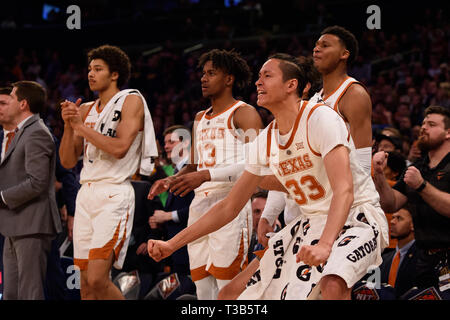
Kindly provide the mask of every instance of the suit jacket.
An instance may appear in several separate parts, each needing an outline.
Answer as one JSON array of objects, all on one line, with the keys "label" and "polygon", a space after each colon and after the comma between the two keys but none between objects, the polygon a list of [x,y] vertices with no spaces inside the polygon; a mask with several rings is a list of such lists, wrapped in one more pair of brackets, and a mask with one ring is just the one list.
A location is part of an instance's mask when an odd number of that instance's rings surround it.
[{"label": "suit jacket", "polygon": [[156,229],[151,229],[148,222],[149,218],[155,210],[162,210],[162,205],[157,197],[153,200],[146,199],[152,184],[151,182],[147,181],[131,181],[135,194],[135,206],[133,224],[132,234],[136,245],[139,246],[141,243],[146,242],[150,239],[161,239],[162,235],[160,231]]},{"label": "suit jacket", "polygon": [[[164,211],[168,212],[176,210],[180,221],[179,222],[169,221],[165,223],[165,226],[167,233],[168,240],[173,237],[182,230],[187,227],[187,225],[189,214],[189,207],[195,195],[192,190],[190,193],[183,197],[176,196],[169,192]],[[186,245],[172,254],[173,271],[185,274],[189,274],[189,259]]]},{"label": "suit jacket", "polygon": [[56,169],[55,174],[58,181],[62,183],[62,187],[56,195],[57,202],[59,209],[64,205],[66,205],[68,215],[74,216],[75,210],[75,206],[77,194],[80,187],[79,181],[77,179],[75,173],[71,170],[65,168],[61,165],[58,152],[60,144],[59,140],[53,135],[53,140],[55,141],[56,149]]},{"label": "suit jacket", "polygon": [[7,237],[37,234],[48,234],[53,235],[62,231],[61,221],[55,198],[55,178],[56,148],[51,134],[39,115],[35,114],[26,121],[24,125],[17,133],[0,164],[0,190],[8,208],[0,208],[0,233]]},{"label": "suit jacket", "polygon": [[[395,286],[395,293],[398,298],[405,293],[410,289],[415,286],[416,266],[417,257],[416,250],[416,245],[414,242],[404,257],[401,263],[397,272],[397,276]],[[396,252],[396,250],[392,250],[389,252],[382,255],[383,261],[380,266],[381,278],[381,283],[388,283],[389,274],[391,265]]]},{"label": "suit jacket", "polygon": [[169,236],[171,238],[183,229],[187,227],[187,225],[189,214],[189,208],[192,201],[194,197],[194,193],[192,190],[190,193],[183,197],[176,196],[169,192],[166,204],[164,211],[168,212],[176,210],[179,218],[180,222],[169,221],[167,224]]}]

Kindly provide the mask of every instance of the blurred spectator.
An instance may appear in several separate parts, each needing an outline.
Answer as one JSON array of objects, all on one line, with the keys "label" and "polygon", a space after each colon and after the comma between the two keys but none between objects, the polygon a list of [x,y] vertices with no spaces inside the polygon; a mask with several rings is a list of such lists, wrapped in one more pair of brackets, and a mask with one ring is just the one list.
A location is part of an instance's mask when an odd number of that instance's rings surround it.
[{"label": "blurred spectator", "polygon": [[389,181],[393,181],[389,184],[394,185],[398,180],[400,176],[406,168],[406,159],[400,152],[390,151],[387,160],[387,165],[384,171],[385,178]]},{"label": "blurred spectator", "polygon": [[[182,230],[187,227],[187,223],[189,214],[189,207],[194,197],[194,192],[192,191],[183,197],[177,196],[170,192],[168,193],[168,197],[163,210],[156,210],[149,219],[149,224],[152,229],[160,227],[165,231],[165,238],[169,239],[173,237]],[[175,174],[187,164],[189,158],[190,140],[185,138],[191,134],[187,127],[176,125],[168,128],[164,131],[165,143],[164,148],[167,155],[175,169],[172,174]],[[175,272],[181,275],[190,275],[188,251],[186,246],[172,254],[169,263],[171,272]]]},{"label": "blurred spectator", "polygon": [[417,285],[419,289],[433,286],[437,287],[439,283],[439,277],[447,275],[449,267],[449,260],[450,239],[448,230],[450,229],[450,185],[449,180],[450,142],[448,138],[450,127],[450,113],[448,109],[433,106],[426,109],[418,146],[426,154],[407,169],[392,189],[386,181],[383,170],[386,165],[386,156],[384,152],[380,152],[374,155],[373,159],[374,175],[375,184],[380,195],[380,203],[385,212],[395,212],[407,203],[411,204],[411,212],[413,219],[418,256],[417,265]]},{"label": "blurred spectator", "polygon": [[378,102],[374,104],[374,108],[372,114],[372,124],[379,124],[392,125],[392,113],[386,108],[384,103],[382,102],[384,101],[378,101]]},{"label": "blurred spectator", "polygon": [[257,231],[258,229],[258,225],[261,216],[266,204],[268,193],[267,195],[267,191],[262,191],[255,193],[252,197],[251,201],[252,213],[252,232],[250,244],[248,252],[248,260],[249,262],[255,258],[254,251],[260,250],[264,248],[258,241]]},{"label": "blurred spectator", "polygon": [[380,266],[381,278],[381,282],[390,284],[395,290],[396,297],[398,298],[409,290],[415,286],[416,266],[416,259],[417,259],[415,242],[413,221],[408,207],[405,207],[392,214],[392,218],[390,222],[390,237],[397,240],[397,244],[394,248],[396,249],[382,255],[383,261]]},{"label": "blurred spectator", "polygon": [[[395,185],[406,168],[406,160],[404,156],[398,152],[392,151],[388,153],[387,164],[384,170],[384,175],[387,181],[390,186],[394,186]],[[393,237],[390,237],[388,248],[393,249],[397,244],[397,239]],[[391,223],[393,215],[390,213],[385,213],[387,220],[389,224],[389,230],[391,227]]]},{"label": "blurred spectator", "polygon": [[[370,278],[374,272],[368,272],[358,283],[354,285],[354,290],[359,291],[363,285],[366,285],[367,294],[371,295],[371,299],[380,300],[385,300],[400,299],[415,286],[417,255],[414,234],[414,228],[409,206],[407,205],[398,211],[392,214],[393,217],[389,225],[390,240],[395,239],[395,245],[385,250],[382,256],[382,262],[378,269],[380,277],[375,278],[376,289],[377,293],[376,297],[372,296],[366,283],[374,280]],[[357,296],[353,299],[360,300]]]},{"label": "blurred spectator", "polygon": [[402,152],[402,139],[393,135],[388,136],[383,134],[380,134],[376,136],[377,148],[377,152],[382,151],[388,152],[395,151]]}]

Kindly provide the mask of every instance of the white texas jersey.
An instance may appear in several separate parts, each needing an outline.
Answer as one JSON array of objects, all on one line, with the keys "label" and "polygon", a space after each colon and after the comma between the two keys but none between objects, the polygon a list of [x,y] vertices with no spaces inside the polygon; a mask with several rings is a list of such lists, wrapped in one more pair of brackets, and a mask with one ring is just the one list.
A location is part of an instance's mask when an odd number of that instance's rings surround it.
[{"label": "white texas jersey", "polygon": [[[91,145],[88,149],[88,141],[84,138],[84,146],[83,167],[80,174],[80,183],[103,181],[111,183],[121,183],[131,178],[137,171],[140,163],[141,155],[143,131],[139,131],[135,139],[129,149],[126,155],[122,158],[118,159],[107,153]],[[113,106],[114,117],[110,123],[106,122],[102,122],[99,129],[102,134],[106,136],[115,137],[117,126],[120,121],[124,99],[118,99]],[[100,111],[98,107],[99,100],[96,100],[90,107],[84,122],[85,125],[94,128],[99,120],[105,119],[103,112],[107,111],[107,106]],[[94,150],[90,153],[88,150]]]},{"label": "white texas jersey", "polygon": [[[353,84],[358,84],[363,86],[367,90],[363,84],[355,79],[347,76],[347,78],[339,84],[337,88],[330,94],[324,97],[323,94],[323,88],[313,96],[310,101],[317,103],[323,103],[335,110],[344,120],[346,125],[349,130],[350,128],[350,124],[340,111],[339,106],[340,101],[342,97],[347,91],[349,87]],[[364,147],[366,148],[357,149],[357,157],[360,164],[364,169],[367,174],[370,175],[372,158],[371,153],[371,147]]]},{"label": "white texas jersey", "polygon": [[[214,168],[219,168],[235,164],[244,161],[245,157],[244,146],[244,140],[241,133],[235,128],[233,118],[234,112],[245,103],[242,101],[238,101],[221,113],[212,116],[208,114],[212,109],[212,107],[208,108],[202,115],[197,124],[196,133],[196,141],[195,146],[198,159],[198,170],[206,170]],[[198,192],[207,191],[224,188],[232,188],[233,182],[206,182],[194,191]]]},{"label": "white texas jersey", "polygon": [[372,181],[358,164],[350,134],[341,117],[333,110],[323,104],[318,104],[312,101],[301,101],[300,109],[289,138],[285,145],[280,145],[276,119],[249,145],[249,155],[259,155],[247,158],[246,170],[256,175],[268,175],[267,166],[286,188],[291,196],[301,208],[301,212],[305,214],[327,214],[330,206],[333,194],[324,163],[324,157],[339,144],[348,148],[350,159],[350,168],[353,176],[354,192],[354,200],[353,207],[366,202],[377,204],[380,199]]},{"label": "white texas jersey", "polygon": [[335,90],[330,94],[325,97],[323,95],[323,89],[317,92],[310,100],[316,103],[322,103],[330,107],[336,111],[340,115],[345,119],[341,113],[338,106],[340,101],[342,97],[351,85],[355,83],[362,85],[362,83],[353,78],[348,76],[345,80],[341,82]]}]

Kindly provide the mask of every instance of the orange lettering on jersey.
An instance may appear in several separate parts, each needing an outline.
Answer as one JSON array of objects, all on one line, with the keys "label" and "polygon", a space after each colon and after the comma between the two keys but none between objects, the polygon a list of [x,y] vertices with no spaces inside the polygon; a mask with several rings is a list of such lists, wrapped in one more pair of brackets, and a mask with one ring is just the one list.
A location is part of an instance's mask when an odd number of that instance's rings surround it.
[{"label": "orange lettering on jersey", "polygon": [[200,135],[200,140],[202,141],[207,140],[224,139],[225,133],[225,129],[223,128],[204,128],[206,129],[202,129]]},{"label": "orange lettering on jersey", "polygon": [[306,175],[300,178],[300,185],[308,187],[309,190],[314,191],[306,196],[302,189],[296,180],[294,179],[287,180],[285,184],[286,189],[292,192],[294,195],[293,197],[297,204],[302,205],[308,202],[308,198],[311,200],[318,200],[325,196],[325,191],[323,187],[317,180],[314,176]]},{"label": "orange lettering on jersey", "polygon": [[279,175],[282,176],[283,176],[283,174],[279,164],[273,163],[273,165],[277,170]]},{"label": "orange lettering on jersey", "polygon": [[224,139],[225,133],[225,129],[223,128],[218,128],[218,132],[217,139]]},{"label": "orange lettering on jersey", "polygon": [[207,139],[207,133],[208,129],[202,129],[201,132],[200,136],[200,140],[202,141]]},{"label": "orange lettering on jersey", "polygon": [[309,168],[313,167],[313,165],[311,161],[310,162],[309,154],[304,154],[303,157],[303,159],[307,168]]},{"label": "orange lettering on jersey", "polygon": [[285,176],[291,174],[292,174],[303,171],[309,169],[313,167],[313,163],[310,161],[309,154],[304,154],[304,155],[289,159],[286,160],[281,162],[277,165],[276,166],[281,176]]},{"label": "orange lettering on jersey", "polygon": [[282,173],[283,176],[287,175],[291,173],[291,171],[288,167],[288,162],[286,161],[284,161],[280,163],[280,166]]},{"label": "orange lettering on jersey", "polygon": [[[288,159],[287,161],[292,167],[292,173],[295,173],[300,171],[305,170],[305,167],[300,157],[292,159]],[[298,162],[298,166],[297,164]]]}]

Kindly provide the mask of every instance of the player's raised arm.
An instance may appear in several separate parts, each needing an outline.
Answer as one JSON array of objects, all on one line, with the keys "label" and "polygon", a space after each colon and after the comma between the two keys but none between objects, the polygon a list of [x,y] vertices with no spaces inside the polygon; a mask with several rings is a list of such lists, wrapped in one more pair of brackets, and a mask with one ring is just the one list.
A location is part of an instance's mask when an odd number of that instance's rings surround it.
[{"label": "player's raised arm", "polygon": [[[328,178],[333,192],[333,196],[331,202],[326,223],[318,244],[316,245],[306,245],[302,247],[297,255],[297,262],[302,261],[310,265],[317,266],[328,260],[333,244],[346,221],[349,213],[350,208],[353,202],[353,180],[350,165],[349,157],[347,148],[341,145],[336,147],[327,154],[324,158],[324,162]],[[337,166],[340,170],[335,170]]]},{"label": "player's raised arm", "polygon": [[144,105],[142,99],[136,95],[128,95],[125,99],[122,110],[121,120],[117,127],[117,133],[115,137],[106,136],[87,126],[82,121],[81,115],[71,118],[71,124],[75,131],[86,139],[90,143],[99,149],[109,154],[118,159],[123,158],[127,153],[131,145],[138,134],[139,130],[143,128],[144,110]]},{"label": "player's raised arm", "polygon": [[234,219],[239,213],[254,192],[262,177],[252,174],[245,170],[225,199],[219,202],[214,206],[196,222],[183,230],[174,237],[167,241],[149,240],[148,245],[149,255],[157,261],[169,256],[175,251],[187,244],[203,236],[219,229]]},{"label": "player's raised arm", "polygon": [[[202,170],[192,173],[182,174],[178,174],[170,184],[170,190],[176,195],[184,196],[205,182],[210,181],[236,181],[243,171],[246,163],[242,162],[230,164],[224,167],[216,168],[211,168],[207,170]],[[239,138],[245,143],[253,141],[263,127],[263,124],[260,116],[256,109],[250,105],[244,104],[235,111],[233,119],[235,127],[242,133]],[[191,150],[191,161],[195,161],[195,155],[194,144]],[[196,117],[196,124],[200,119],[202,115],[200,112]],[[194,123],[193,138],[195,135],[195,125]]]},{"label": "player's raised arm", "polygon": [[83,138],[75,133],[71,123],[71,118],[80,116],[81,119],[84,119],[89,110],[89,107],[95,102],[85,103],[80,106],[82,99],[78,99],[75,104],[67,100],[61,103],[61,113],[64,123],[64,130],[60,145],[59,152],[60,159],[62,166],[68,169],[73,168],[76,164],[83,150]]},{"label": "player's raised arm", "polygon": [[350,124],[350,130],[356,149],[364,148],[372,146],[372,128],[371,123],[372,105],[370,97],[365,88],[360,85],[351,85],[341,100],[339,106],[342,113]]}]

